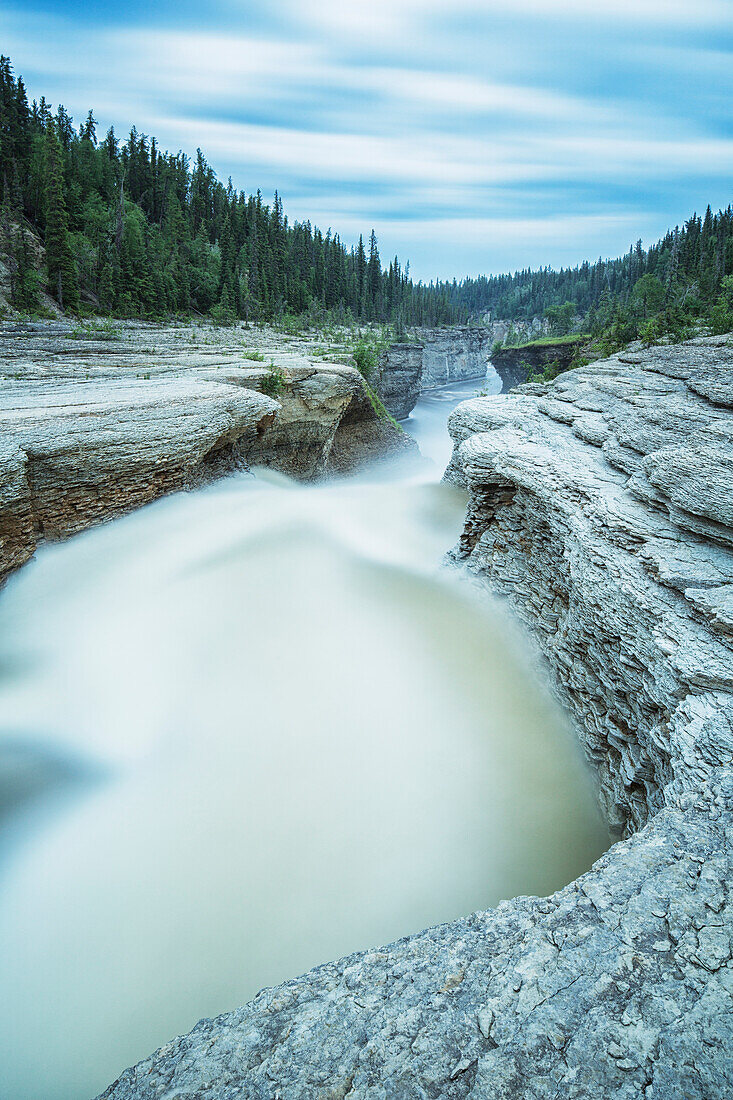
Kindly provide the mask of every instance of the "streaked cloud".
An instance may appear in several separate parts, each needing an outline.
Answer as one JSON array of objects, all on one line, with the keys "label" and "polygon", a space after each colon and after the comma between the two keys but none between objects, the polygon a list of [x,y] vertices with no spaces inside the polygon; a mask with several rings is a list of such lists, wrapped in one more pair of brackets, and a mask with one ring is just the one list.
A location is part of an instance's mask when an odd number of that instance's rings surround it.
[{"label": "streaked cloud", "polygon": [[88,9],[76,0],[60,5],[48,0],[11,0],[0,17],[4,46],[34,93],[64,104],[79,118],[92,104],[104,127],[113,121],[121,134],[133,123],[172,149],[202,147],[221,176],[248,190],[281,191],[291,218],[308,218],[351,239],[375,225],[385,254],[400,252],[419,277],[451,276],[542,263],[560,264],[625,250],[635,237],[655,234],[706,203],[727,204],[733,166],[733,133],[728,115],[733,85],[733,5],[727,0],[598,0],[372,0],[322,0],[309,8],[293,0],[256,4],[235,0],[185,7],[162,0],[151,15],[139,8],[129,17],[111,4]]}]

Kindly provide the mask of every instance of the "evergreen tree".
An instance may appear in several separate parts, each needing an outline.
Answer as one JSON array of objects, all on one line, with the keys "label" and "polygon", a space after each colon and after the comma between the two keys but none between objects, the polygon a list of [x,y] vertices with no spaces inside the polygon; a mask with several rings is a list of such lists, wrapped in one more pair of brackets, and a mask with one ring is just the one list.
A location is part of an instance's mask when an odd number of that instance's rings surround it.
[{"label": "evergreen tree", "polygon": [[64,193],[61,145],[54,126],[49,124],[46,134],[46,182],[45,235],[46,263],[49,287],[62,309],[76,310],[79,300],[76,272],[69,240],[67,212]]},{"label": "evergreen tree", "polygon": [[259,191],[249,196],[218,180],[200,149],[192,165],[184,154],[163,152],[155,140],[133,128],[121,146],[112,127],[99,145],[93,110],[76,130],[62,105],[54,112],[43,96],[29,106],[24,81],[15,78],[8,57],[0,57],[0,200],[4,225],[0,249],[11,273],[15,298],[32,291],[32,261],[26,245],[33,230],[46,246],[49,288],[65,308],[75,309],[80,298],[121,315],[164,317],[175,311],[230,311],[246,320],[270,320],[286,313],[303,313],[316,320],[329,310],[333,318],[391,322],[401,334],[410,326],[454,323],[484,316],[520,320],[546,314],[560,332],[581,317],[584,328],[645,336],[689,331],[692,323],[721,331],[729,314],[729,280],[733,275],[733,208],[695,215],[645,251],[638,240],[623,256],[556,270],[547,267],[508,274],[426,285],[410,280],[409,264],[402,267],[397,256],[383,271],[375,232],[348,249],[333,230],[324,234],[308,222],[288,223],[279,191],[269,206]]}]

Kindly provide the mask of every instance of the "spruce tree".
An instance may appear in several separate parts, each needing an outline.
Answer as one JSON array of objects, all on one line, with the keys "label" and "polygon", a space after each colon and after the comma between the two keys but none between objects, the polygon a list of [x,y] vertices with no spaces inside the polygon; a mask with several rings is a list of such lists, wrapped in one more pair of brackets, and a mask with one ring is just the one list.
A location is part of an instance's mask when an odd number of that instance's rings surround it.
[{"label": "spruce tree", "polygon": [[46,226],[45,235],[46,263],[49,287],[62,309],[73,311],[78,307],[79,300],[77,278],[69,238],[67,213],[64,195],[61,146],[54,125],[48,127],[46,138],[46,199],[45,214]]}]

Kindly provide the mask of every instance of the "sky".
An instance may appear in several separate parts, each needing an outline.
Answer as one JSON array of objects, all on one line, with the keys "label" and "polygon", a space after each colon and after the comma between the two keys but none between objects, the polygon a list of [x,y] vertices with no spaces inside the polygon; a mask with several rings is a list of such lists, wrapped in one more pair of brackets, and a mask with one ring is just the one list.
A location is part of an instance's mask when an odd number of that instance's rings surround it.
[{"label": "sky", "polygon": [[694,212],[733,202],[733,0],[213,0],[130,0],[124,4],[86,0],[2,0],[0,47],[26,82],[30,96],[64,104],[79,123],[92,106],[103,132],[111,124],[124,136],[133,124],[173,152],[202,150],[221,178],[248,192],[281,193],[288,217],[334,229],[348,245],[375,227],[383,260],[397,253],[419,280],[460,277],[548,264],[555,267],[623,253],[640,237],[647,244]]}]

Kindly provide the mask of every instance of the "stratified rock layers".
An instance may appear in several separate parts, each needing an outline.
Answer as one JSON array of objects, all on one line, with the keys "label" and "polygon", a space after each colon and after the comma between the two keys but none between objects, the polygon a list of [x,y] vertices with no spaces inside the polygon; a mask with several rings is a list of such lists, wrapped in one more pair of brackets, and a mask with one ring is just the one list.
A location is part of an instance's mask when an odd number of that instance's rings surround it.
[{"label": "stratified rock layers", "polygon": [[380,359],[377,376],[374,380],[374,388],[389,413],[397,420],[405,419],[410,413],[419,399],[423,383],[423,358],[424,350],[422,345],[402,343],[390,346],[383,354]]},{"label": "stratified rock layers", "polygon": [[38,537],[58,539],[125,512],[191,483],[222,450],[236,441],[255,438],[273,421],[278,405],[264,395],[200,381],[167,379],[152,382],[54,383],[5,387],[0,413],[0,426],[4,442],[13,445],[0,466],[0,492],[2,496],[2,528],[0,532],[0,576],[33,555]]},{"label": "stratified rock layers", "polygon": [[492,353],[492,365],[502,380],[502,392],[506,392],[528,381],[531,374],[541,372],[548,367],[556,367],[555,373],[566,370],[571,366],[574,355],[580,351],[579,344],[560,339],[555,342],[541,342],[531,343],[524,346],[501,348]]},{"label": "stratified rock layers", "polygon": [[452,382],[485,377],[492,343],[491,330],[484,327],[459,327],[419,331],[423,346],[423,389],[444,385]]},{"label": "stratified rock layers", "polygon": [[564,375],[553,385],[528,387],[521,394],[466,402],[451,417],[456,447],[450,474],[468,486],[471,504],[458,556],[513,604],[539,641],[599,770],[604,800],[615,826],[637,832],[615,845],[587,874],[549,899],[521,898],[376,950],[354,955],[259,995],[247,1007],[199,1025],[126,1073],[105,1092],[105,1100],[292,1098],[558,1100],[722,1100],[733,1094],[733,997],[731,875],[733,868],[733,790],[731,716],[733,538],[729,444],[733,413],[733,348],[710,341],[618,358]]},{"label": "stratified rock layers", "polygon": [[640,353],[571,371],[548,387],[527,387],[526,392],[468,402],[453,413],[451,429],[457,444],[449,474],[469,486],[471,501],[460,550],[471,570],[487,578],[532,630],[547,655],[561,693],[598,768],[609,819],[619,827],[639,827],[648,816],[683,793],[703,787],[712,771],[733,759],[733,638],[730,632],[730,594],[733,590],[733,472],[730,456],[733,415],[733,348],[703,342]]},{"label": "stratified rock layers", "polygon": [[232,365],[231,360],[212,367],[193,366],[133,377],[100,354],[93,363],[98,377],[88,382],[63,376],[63,366],[49,365],[50,380],[5,381],[0,398],[0,579],[32,557],[39,540],[62,538],[129,511],[173,491],[198,486],[226,473],[252,466],[270,466],[299,480],[349,473],[375,458],[414,449],[413,441],[375,411],[358,372],[349,366],[293,364],[279,376],[277,397],[258,391],[270,388],[274,377],[270,368]]}]

